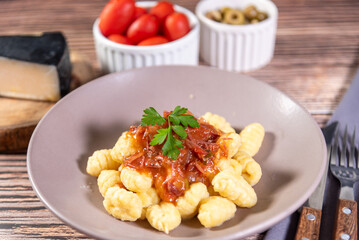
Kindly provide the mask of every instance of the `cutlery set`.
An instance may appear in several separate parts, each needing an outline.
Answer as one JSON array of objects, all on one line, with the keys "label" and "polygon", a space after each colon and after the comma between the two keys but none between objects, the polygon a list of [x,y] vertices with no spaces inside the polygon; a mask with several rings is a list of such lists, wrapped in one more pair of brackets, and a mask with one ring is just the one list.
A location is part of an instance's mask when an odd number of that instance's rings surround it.
[{"label": "cutlery set", "polygon": [[[359,170],[358,149],[359,141],[356,132],[356,128],[359,127],[359,112],[356,108],[359,103],[358,92],[359,94],[359,71],[358,71],[350,87],[327,125],[323,130],[323,134],[325,138],[328,150],[327,154],[328,158],[326,169],[321,181],[302,209],[296,233],[295,240],[309,240],[326,239],[319,235],[324,231],[333,231],[333,239],[338,240],[357,240],[358,228],[357,223],[358,219],[357,210],[357,203],[354,199],[353,185],[359,180]],[[328,216],[335,218],[334,223],[334,229],[328,229],[328,226],[321,226],[321,222],[324,194],[325,192],[328,168],[330,172],[340,183],[340,193],[335,216]]]},{"label": "cutlery set", "polygon": [[[329,165],[329,161],[327,161],[325,168],[325,171],[319,184],[308,200],[304,205],[301,211],[299,222],[296,235],[294,240],[303,240],[307,239],[314,240],[319,239],[323,203],[325,190],[327,179],[327,173]],[[323,129],[323,134],[325,138],[327,146],[328,151],[327,155],[329,160],[330,154],[330,147],[331,141],[335,132],[337,128],[337,124],[335,123],[330,125]]]}]

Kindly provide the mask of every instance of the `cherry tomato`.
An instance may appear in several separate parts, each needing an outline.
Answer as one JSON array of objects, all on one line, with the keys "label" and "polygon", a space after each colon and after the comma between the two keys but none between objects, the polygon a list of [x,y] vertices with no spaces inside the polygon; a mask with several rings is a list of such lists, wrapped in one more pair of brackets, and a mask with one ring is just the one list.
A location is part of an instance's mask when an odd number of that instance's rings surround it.
[{"label": "cherry tomato", "polygon": [[155,6],[150,9],[149,13],[157,17],[159,21],[160,24],[162,25],[165,20],[166,17],[175,12],[175,11],[172,4],[168,2],[164,1],[160,1],[162,2],[158,2]]},{"label": "cherry tomato", "polygon": [[134,0],[110,0],[105,6],[100,15],[99,27],[103,35],[107,37],[111,34],[123,34],[130,24],[133,18],[135,11],[135,4]]},{"label": "cherry tomato", "polygon": [[147,10],[145,8],[137,6],[135,6],[135,11],[133,19],[133,21],[140,17],[141,16],[147,13]]},{"label": "cherry tomato", "polygon": [[128,39],[135,44],[136,44],[145,39],[156,35],[159,29],[159,24],[157,19],[155,16],[148,14],[144,14],[132,23],[128,29],[127,34]]},{"label": "cherry tomato", "polygon": [[146,46],[157,45],[166,43],[170,42],[165,37],[158,35],[156,36],[155,36],[148,38],[144,40],[143,40],[136,45],[140,46]]},{"label": "cherry tomato", "polygon": [[112,34],[108,36],[108,39],[112,41],[117,43],[129,45],[133,45],[131,41],[125,36],[120,34]]},{"label": "cherry tomato", "polygon": [[188,19],[186,15],[182,13],[176,12],[168,16],[165,21],[164,26],[164,32],[166,37],[171,41],[176,40],[184,36],[190,31],[190,27]]}]

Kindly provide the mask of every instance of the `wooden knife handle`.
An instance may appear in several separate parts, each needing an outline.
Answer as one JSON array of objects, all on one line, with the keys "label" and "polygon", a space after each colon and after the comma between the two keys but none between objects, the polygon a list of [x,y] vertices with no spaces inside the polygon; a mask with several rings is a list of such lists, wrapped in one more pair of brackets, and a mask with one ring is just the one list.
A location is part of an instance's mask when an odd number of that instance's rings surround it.
[{"label": "wooden knife handle", "polygon": [[295,238],[295,240],[301,240],[306,238],[312,240],[318,240],[319,238],[322,211],[317,209],[307,207],[303,207],[300,217]]},{"label": "wooden knife handle", "polygon": [[355,201],[339,199],[336,216],[334,231],[334,239],[349,239],[349,238],[345,238],[347,235],[351,237],[350,238],[350,240],[357,240],[357,204]]}]

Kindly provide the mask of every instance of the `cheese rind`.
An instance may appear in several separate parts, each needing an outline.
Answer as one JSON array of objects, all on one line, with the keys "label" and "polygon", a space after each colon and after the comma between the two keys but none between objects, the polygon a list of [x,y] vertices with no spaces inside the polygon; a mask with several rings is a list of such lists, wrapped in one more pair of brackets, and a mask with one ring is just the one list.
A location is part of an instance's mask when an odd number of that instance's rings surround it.
[{"label": "cheese rind", "polygon": [[56,101],[69,92],[71,76],[71,64],[68,50],[65,38],[62,34],[58,32],[52,33],[45,33],[39,36],[0,36],[0,96],[14,97],[39,100]]}]

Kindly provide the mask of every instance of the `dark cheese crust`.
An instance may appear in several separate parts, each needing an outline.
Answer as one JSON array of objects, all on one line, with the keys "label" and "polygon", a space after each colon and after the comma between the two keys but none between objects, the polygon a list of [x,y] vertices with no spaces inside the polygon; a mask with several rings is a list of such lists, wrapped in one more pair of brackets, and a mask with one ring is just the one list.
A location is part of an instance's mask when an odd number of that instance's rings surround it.
[{"label": "dark cheese crust", "polygon": [[69,54],[69,52],[65,38],[61,32],[51,32],[40,35],[30,35],[8,36],[0,36],[0,56],[11,59],[47,65],[52,65],[56,66],[59,78],[61,95],[62,96],[66,95],[69,91],[71,76],[71,64]]}]

